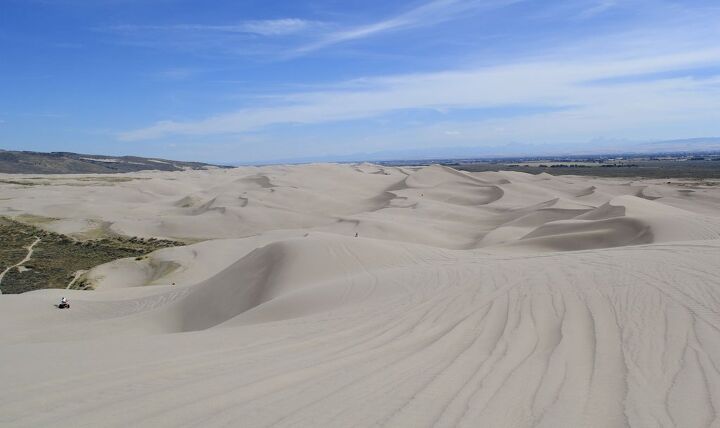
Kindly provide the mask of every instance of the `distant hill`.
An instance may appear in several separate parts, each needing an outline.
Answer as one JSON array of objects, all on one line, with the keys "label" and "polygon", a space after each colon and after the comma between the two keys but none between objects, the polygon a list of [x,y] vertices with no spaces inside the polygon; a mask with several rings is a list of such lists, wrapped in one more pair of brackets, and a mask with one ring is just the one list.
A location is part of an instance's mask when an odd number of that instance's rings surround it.
[{"label": "distant hill", "polygon": [[49,174],[94,173],[121,173],[148,170],[177,171],[181,170],[214,168],[219,166],[196,162],[187,162],[153,158],[147,158],[131,156],[111,156],[89,155],[66,152],[54,152],[48,153],[24,151],[10,151],[0,150],[0,173]]}]

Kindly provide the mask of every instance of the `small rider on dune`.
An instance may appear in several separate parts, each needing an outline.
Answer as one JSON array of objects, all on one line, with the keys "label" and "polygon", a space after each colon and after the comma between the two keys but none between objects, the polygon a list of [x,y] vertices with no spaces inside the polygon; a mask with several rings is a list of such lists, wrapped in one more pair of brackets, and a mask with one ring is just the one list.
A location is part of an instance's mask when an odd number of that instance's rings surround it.
[{"label": "small rider on dune", "polygon": [[68,302],[66,297],[62,297],[61,300],[60,304],[58,306],[59,309],[69,308],[70,306]]}]

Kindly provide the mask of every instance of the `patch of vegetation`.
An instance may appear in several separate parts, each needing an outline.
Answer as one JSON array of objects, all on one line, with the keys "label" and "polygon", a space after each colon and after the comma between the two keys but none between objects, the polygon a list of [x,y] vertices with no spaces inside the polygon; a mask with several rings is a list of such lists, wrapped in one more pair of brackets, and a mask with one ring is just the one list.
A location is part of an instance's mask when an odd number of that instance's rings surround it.
[{"label": "patch of vegetation", "polygon": [[[21,261],[28,253],[27,248],[37,237],[41,240],[35,245],[31,258],[21,266],[9,270],[0,284],[0,289],[3,294],[13,294],[47,288],[66,288],[79,270],[87,270],[104,263],[125,257],[141,257],[158,249],[186,244],[182,242],[161,239],[115,236],[83,241],[77,240],[68,236],[48,231],[7,218],[0,217],[0,240],[3,244],[0,249],[0,271]],[[80,278],[73,284],[73,288],[86,289],[90,287]]]},{"label": "patch of vegetation", "polygon": [[97,177],[79,177],[75,179],[78,181],[101,182],[116,183],[127,182],[141,180],[150,180],[150,178],[144,177],[110,177],[101,176]]},{"label": "patch of vegetation", "polygon": [[48,224],[60,219],[57,218],[40,216],[31,214],[20,214],[14,217],[17,222],[27,225],[39,225]]},{"label": "patch of vegetation", "polygon": [[0,273],[8,267],[20,262],[24,258],[27,253],[26,247],[34,241],[33,231],[29,228],[19,228],[15,226],[13,221],[2,218],[0,218],[0,240],[3,242],[0,246]]},{"label": "patch of vegetation", "polygon": [[459,163],[442,163],[456,169],[471,172],[496,171],[516,171],[537,174],[545,172],[554,175],[575,175],[616,178],[647,178],[654,179],[685,178],[705,180],[720,179],[720,166],[717,162],[692,160],[680,161],[632,159],[632,162],[624,163],[605,163],[592,167],[582,166],[578,164],[571,165],[549,162],[536,165],[531,165],[515,162],[495,162],[483,161]]},{"label": "patch of vegetation", "polygon": [[7,184],[11,184],[27,186],[34,186],[39,184],[39,183],[27,181],[12,180],[4,179],[0,179],[0,183]]}]

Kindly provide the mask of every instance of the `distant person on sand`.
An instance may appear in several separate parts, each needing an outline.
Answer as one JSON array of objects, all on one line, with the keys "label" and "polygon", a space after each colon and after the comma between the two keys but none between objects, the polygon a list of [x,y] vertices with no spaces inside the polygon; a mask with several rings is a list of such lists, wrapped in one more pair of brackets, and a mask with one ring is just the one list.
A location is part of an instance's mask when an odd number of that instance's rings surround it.
[{"label": "distant person on sand", "polygon": [[58,308],[62,309],[69,308],[70,306],[66,298],[67,297],[62,297],[61,300],[60,305],[59,303]]},{"label": "distant person on sand", "polygon": [[358,233],[356,231],[355,235],[356,239],[358,237]]}]

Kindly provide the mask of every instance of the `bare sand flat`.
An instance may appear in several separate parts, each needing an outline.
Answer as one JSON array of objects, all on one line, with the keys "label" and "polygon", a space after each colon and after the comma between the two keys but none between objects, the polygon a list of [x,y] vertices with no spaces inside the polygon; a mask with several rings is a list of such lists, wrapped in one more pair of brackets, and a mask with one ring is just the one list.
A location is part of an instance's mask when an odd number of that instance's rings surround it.
[{"label": "bare sand flat", "polygon": [[[98,266],[86,274],[95,291],[49,290],[0,297],[0,426],[127,427],[235,426],[370,427],[720,427],[720,187],[709,182],[609,179],[509,172],[466,173],[439,166],[416,168],[322,164],[178,172],[146,172],[115,175],[13,176],[13,183],[0,183],[0,214],[34,222],[44,228],[81,237],[113,234],[186,240],[187,246],[162,249],[141,260],[125,259]],[[73,309],[60,311],[53,306],[65,294]]]}]

